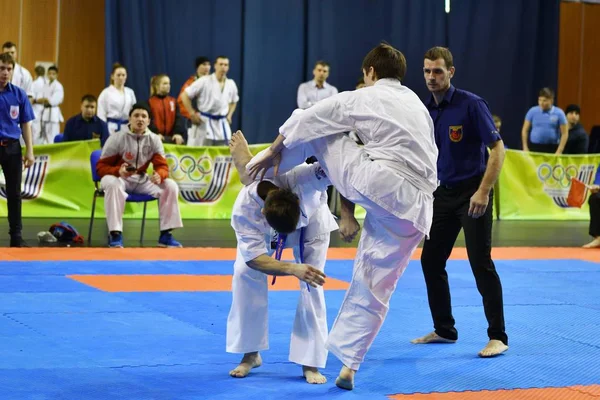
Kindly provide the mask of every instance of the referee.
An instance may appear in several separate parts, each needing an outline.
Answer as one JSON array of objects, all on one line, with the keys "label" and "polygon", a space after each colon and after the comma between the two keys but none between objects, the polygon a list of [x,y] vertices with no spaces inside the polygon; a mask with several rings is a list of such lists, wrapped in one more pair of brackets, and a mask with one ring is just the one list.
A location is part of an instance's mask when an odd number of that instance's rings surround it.
[{"label": "referee", "polygon": [[[21,188],[23,165],[28,168],[34,164],[34,159],[32,143],[31,122],[34,118],[33,111],[25,91],[10,83],[15,63],[11,55],[3,52],[0,56],[0,163],[5,177],[10,239],[10,247],[27,247],[22,238],[21,203]],[[19,140],[22,133],[26,146],[26,157],[22,158],[21,146]]]},{"label": "referee", "polygon": [[502,287],[491,256],[492,204],[493,193],[492,188],[500,173],[504,158],[504,145],[496,129],[487,103],[481,98],[469,92],[455,88],[450,82],[455,72],[452,54],[447,48],[435,47],[427,51],[424,57],[424,77],[431,95],[426,105],[434,122],[436,143],[439,150],[437,165],[440,184],[434,193],[433,220],[429,239],[425,241],[421,258],[422,266],[427,288],[429,304],[434,324],[434,331],[420,338],[414,339],[411,343],[453,343],[459,338],[451,308],[451,299],[446,264],[461,228],[464,232],[469,261],[481,296],[488,325],[489,343],[478,353],[482,357],[493,357],[508,350],[508,340],[505,330]]}]

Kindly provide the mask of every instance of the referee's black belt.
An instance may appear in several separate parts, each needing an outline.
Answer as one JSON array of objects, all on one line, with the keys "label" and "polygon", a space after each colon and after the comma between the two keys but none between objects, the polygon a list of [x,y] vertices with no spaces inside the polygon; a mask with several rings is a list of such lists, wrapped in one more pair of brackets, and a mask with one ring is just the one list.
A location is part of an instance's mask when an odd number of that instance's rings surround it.
[{"label": "referee's black belt", "polygon": [[478,175],[461,181],[455,182],[447,182],[449,183],[440,182],[439,187],[450,190],[458,190],[462,189],[469,188],[479,185],[482,179],[483,175]]},{"label": "referee's black belt", "polygon": [[19,141],[18,139],[4,138],[0,138],[0,147],[5,147],[9,146],[9,145]]}]

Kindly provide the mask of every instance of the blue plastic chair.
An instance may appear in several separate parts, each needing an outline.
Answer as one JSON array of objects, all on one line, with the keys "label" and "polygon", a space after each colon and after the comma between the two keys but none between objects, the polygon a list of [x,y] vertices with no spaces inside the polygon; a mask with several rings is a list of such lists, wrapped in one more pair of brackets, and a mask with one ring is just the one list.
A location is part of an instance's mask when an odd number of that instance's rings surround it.
[{"label": "blue plastic chair", "polygon": [[60,133],[55,136],[53,143],[60,143],[64,141],[64,134],[62,133]]},{"label": "blue plastic chair", "polygon": [[[90,161],[92,176],[95,186],[89,229],[88,236],[88,246],[90,246],[95,212],[96,202],[97,197],[104,197],[104,190],[99,185],[101,178],[97,175],[96,166],[100,158],[102,150],[96,150],[91,153]],[[145,225],[147,206],[147,202],[158,200],[158,199],[149,195],[131,193],[127,198],[126,202],[138,203],[142,202],[144,203],[143,214],[140,238],[140,245],[143,245],[143,240]]]}]

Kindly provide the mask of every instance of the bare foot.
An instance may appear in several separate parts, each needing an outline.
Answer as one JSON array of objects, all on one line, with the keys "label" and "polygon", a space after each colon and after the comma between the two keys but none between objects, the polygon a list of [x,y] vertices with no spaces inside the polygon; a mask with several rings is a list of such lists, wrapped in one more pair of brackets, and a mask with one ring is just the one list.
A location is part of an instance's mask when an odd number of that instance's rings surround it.
[{"label": "bare foot", "polygon": [[589,243],[583,246],[583,248],[596,248],[600,247],[600,237],[597,237]]},{"label": "bare foot", "polygon": [[229,143],[229,147],[233,160],[241,181],[244,185],[248,185],[253,182],[252,178],[248,174],[246,170],[246,166],[253,156],[250,151],[247,141],[242,132],[239,130],[233,134]]},{"label": "bare foot", "polygon": [[303,371],[303,375],[306,380],[307,383],[312,384],[323,384],[327,382],[327,381],[326,377],[321,374],[316,367],[302,366]]},{"label": "bare foot", "polygon": [[262,364],[262,360],[260,355],[257,351],[252,353],[246,353],[243,358],[240,364],[234,369],[229,372],[230,376],[238,378],[242,378],[246,377],[249,373],[251,369],[260,367]]},{"label": "bare foot", "polygon": [[509,347],[499,340],[490,340],[486,346],[477,354],[481,357],[493,357],[501,354],[508,350]]},{"label": "bare foot", "polygon": [[454,343],[457,341],[455,340],[447,339],[442,337],[433,332],[430,333],[424,336],[411,340],[411,343],[416,344],[442,343]]},{"label": "bare foot", "polygon": [[349,390],[353,390],[354,386],[354,378],[356,371],[353,370],[345,366],[343,366],[335,383],[339,387],[343,389]]}]

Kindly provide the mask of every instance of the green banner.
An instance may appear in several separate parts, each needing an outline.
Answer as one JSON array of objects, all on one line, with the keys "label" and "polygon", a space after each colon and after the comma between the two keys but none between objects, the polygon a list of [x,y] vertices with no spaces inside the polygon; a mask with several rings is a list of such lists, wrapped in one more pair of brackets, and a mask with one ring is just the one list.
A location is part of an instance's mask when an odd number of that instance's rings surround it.
[{"label": "green banner", "polygon": [[586,202],[582,208],[568,207],[567,200],[572,176],[587,184],[592,184],[595,179],[598,166],[600,162],[600,155],[588,155],[556,156],[552,154],[530,153],[508,149],[498,185],[500,219],[513,220],[589,220],[589,208]]},{"label": "green banner", "polygon": [[[494,216],[499,210],[500,219],[561,220],[586,220],[590,217],[587,202],[581,209],[568,207],[566,202],[572,176],[588,184],[594,182],[600,159],[600,155],[556,156],[551,154],[529,153],[507,149],[504,165],[497,187]],[[90,217],[94,190],[89,157],[93,150],[100,149],[99,140],[93,140],[38,146],[34,147],[35,165],[23,172],[22,196],[24,217],[45,217],[57,219],[84,218]],[[228,219],[241,185],[227,147],[195,147],[164,145],[170,169],[170,177],[177,182],[180,189],[179,201],[182,215],[185,219]],[[0,173],[0,216],[5,217],[7,213],[5,184],[4,175]],[[124,218],[140,218],[142,214],[142,204],[127,203]],[[148,206],[148,218],[159,218],[156,201]],[[104,204],[101,196],[97,201],[96,214],[100,218],[104,218]],[[250,145],[252,154],[256,154],[268,145]],[[365,210],[357,205],[355,214],[359,218],[364,218]]]},{"label": "green banner", "polygon": [[[60,219],[90,217],[95,186],[92,180],[90,158],[91,152],[100,148],[99,140],[91,140],[38,146],[34,147],[35,165],[23,172],[22,196],[23,200],[22,212],[24,217],[46,217]],[[233,165],[228,147],[193,147],[170,145],[165,145],[166,156],[170,167],[170,177],[178,183],[180,190],[179,202],[182,215],[185,219],[227,219],[231,217],[231,210],[241,186],[237,172]],[[140,218],[142,214],[143,204],[127,203],[124,218]],[[0,178],[0,216],[7,216],[7,209],[4,174]],[[147,218],[158,218],[158,211],[156,201],[148,205]],[[103,197],[98,197],[96,205],[96,217],[104,217],[104,206]],[[254,155],[268,145],[250,145],[251,151]]]}]

